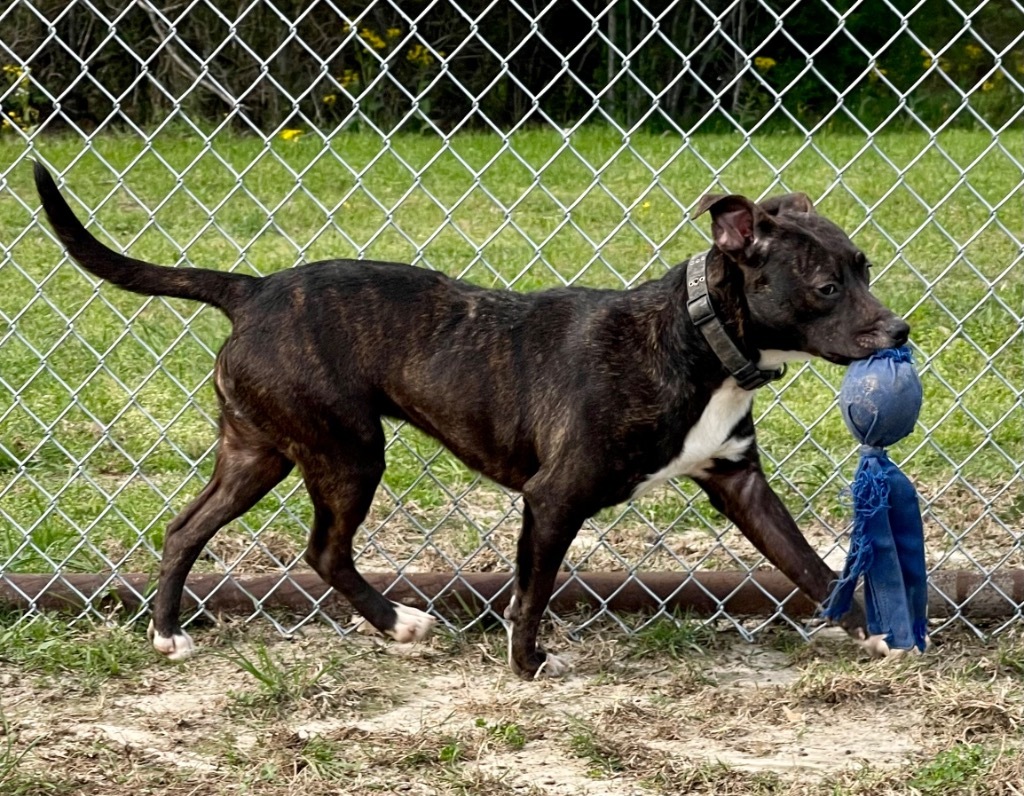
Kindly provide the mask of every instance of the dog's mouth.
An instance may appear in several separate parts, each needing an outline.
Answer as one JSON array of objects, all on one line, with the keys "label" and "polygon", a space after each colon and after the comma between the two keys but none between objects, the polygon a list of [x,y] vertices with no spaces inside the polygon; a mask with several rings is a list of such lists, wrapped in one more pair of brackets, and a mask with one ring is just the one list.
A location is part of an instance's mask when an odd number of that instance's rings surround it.
[{"label": "dog's mouth", "polygon": [[866,359],[882,350],[899,347],[906,342],[906,338],[899,339],[891,338],[884,341],[879,341],[873,336],[870,341],[859,339],[858,351],[854,353],[823,352],[820,356],[831,363],[843,366],[848,366],[855,361]]},{"label": "dog's mouth", "polygon": [[907,343],[910,328],[902,319],[894,318],[870,330],[854,336],[851,342],[852,346],[841,351],[834,351],[822,352],[818,355],[832,363],[846,367],[855,361],[865,359],[882,350],[899,347]]}]

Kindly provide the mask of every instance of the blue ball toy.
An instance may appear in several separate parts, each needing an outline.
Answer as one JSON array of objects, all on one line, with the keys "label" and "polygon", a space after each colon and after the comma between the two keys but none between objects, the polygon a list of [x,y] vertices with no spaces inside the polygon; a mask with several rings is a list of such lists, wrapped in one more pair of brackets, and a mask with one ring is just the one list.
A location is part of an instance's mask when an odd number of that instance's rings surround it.
[{"label": "blue ball toy", "polygon": [[854,518],[848,557],[841,577],[836,581],[823,609],[825,617],[836,622],[849,610],[858,581],[863,577],[868,633],[883,644],[874,645],[876,650],[924,650],[927,645],[927,580],[923,528],[916,490],[903,472],[889,458],[884,449],[912,432],[922,405],[923,392],[908,346],[880,351],[867,359],[852,363],[843,381],[839,398],[842,415],[852,434],[861,442],[860,459],[852,486]]},{"label": "blue ball toy", "polygon": [[842,383],[839,400],[843,417],[849,430],[862,444],[873,447],[886,447],[908,436],[913,430],[923,402],[923,390],[907,346],[901,348],[884,350],[867,359],[856,361],[850,365]]}]

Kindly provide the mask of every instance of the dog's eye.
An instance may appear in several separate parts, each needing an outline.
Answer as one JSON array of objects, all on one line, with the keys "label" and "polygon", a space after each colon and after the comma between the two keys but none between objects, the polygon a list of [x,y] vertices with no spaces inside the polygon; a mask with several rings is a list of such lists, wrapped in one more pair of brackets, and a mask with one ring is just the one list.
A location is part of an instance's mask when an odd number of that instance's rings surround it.
[{"label": "dog's eye", "polygon": [[832,283],[828,283],[818,288],[818,290],[822,295],[829,296],[833,295],[838,292],[838,286]]}]

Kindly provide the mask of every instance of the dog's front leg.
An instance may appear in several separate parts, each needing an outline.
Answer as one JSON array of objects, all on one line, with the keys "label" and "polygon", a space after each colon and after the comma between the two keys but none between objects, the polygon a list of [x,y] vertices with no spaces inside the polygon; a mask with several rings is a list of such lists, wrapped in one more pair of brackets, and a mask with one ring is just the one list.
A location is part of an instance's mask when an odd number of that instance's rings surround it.
[{"label": "dog's front leg", "polygon": [[[695,479],[708,495],[714,507],[726,515],[768,560],[789,578],[804,593],[819,604],[825,602],[835,575],[805,539],[786,507],[771,488],[759,464],[755,461],[746,461],[736,465],[730,464]],[[868,638],[863,606],[856,600],[850,610],[838,623],[854,638],[862,642]]]},{"label": "dog's front leg", "polygon": [[555,500],[547,500],[524,491],[523,529],[518,543],[515,582],[512,598],[505,612],[505,618],[511,623],[509,652],[510,664],[514,672],[523,679],[533,679],[540,676],[557,677],[568,671],[568,663],[538,647],[537,638],[541,622],[552,593],[556,576],[565,555],[583,520],[583,516],[566,509],[565,504]]}]

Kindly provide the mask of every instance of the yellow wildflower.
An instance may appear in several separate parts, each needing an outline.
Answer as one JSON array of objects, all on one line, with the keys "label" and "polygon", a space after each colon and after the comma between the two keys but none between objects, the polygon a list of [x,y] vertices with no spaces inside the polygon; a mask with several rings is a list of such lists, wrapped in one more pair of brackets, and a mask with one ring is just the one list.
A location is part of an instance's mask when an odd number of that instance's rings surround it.
[{"label": "yellow wildflower", "polygon": [[287,141],[295,141],[300,138],[304,131],[300,129],[288,128],[290,129],[284,129],[281,133],[281,138]]},{"label": "yellow wildflower", "polygon": [[769,57],[759,56],[754,59],[754,64],[757,69],[762,72],[766,72],[778,64],[774,59]]},{"label": "yellow wildflower", "polygon": [[336,103],[337,97],[335,94],[329,94],[324,96],[322,100],[324,104],[330,106]]},{"label": "yellow wildflower", "polygon": [[364,28],[360,30],[359,35],[362,39],[374,49],[380,50],[386,48],[386,42],[373,30],[369,28]]},{"label": "yellow wildflower", "polygon": [[973,44],[968,44],[965,48],[966,53],[972,58],[977,58],[981,56],[982,52],[982,48],[977,45]]},{"label": "yellow wildflower", "polygon": [[406,60],[425,68],[430,66],[434,60],[429,50],[421,44],[415,44],[409,50],[406,55]]},{"label": "yellow wildflower", "polygon": [[343,88],[347,88],[359,82],[360,76],[358,71],[353,69],[346,69],[338,79]]},{"label": "yellow wildflower", "polygon": [[928,57],[923,61],[923,65],[925,69],[930,69],[934,62],[932,58]]},{"label": "yellow wildflower", "polygon": [[985,81],[982,86],[982,92],[989,92],[995,88],[995,83],[990,81]]},{"label": "yellow wildflower", "polygon": [[386,35],[388,39],[393,39],[398,38],[401,34],[401,29],[396,27],[387,28]]}]

